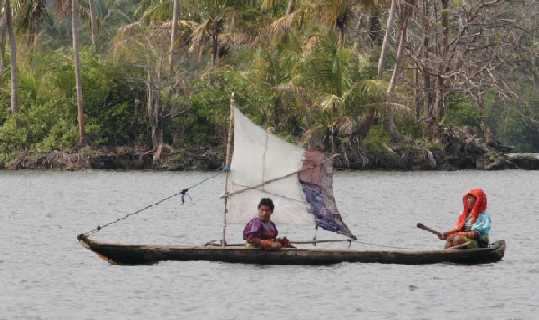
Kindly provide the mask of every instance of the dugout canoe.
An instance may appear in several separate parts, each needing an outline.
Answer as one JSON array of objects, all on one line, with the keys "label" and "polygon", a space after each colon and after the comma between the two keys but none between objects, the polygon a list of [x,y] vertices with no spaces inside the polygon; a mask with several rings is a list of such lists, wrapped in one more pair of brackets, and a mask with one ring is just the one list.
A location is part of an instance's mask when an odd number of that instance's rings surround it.
[{"label": "dugout canoe", "polygon": [[268,251],[240,246],[171,246],[149,245],[131,245],[104,243],[93,240],[84,235],[79,235],[78,239],[82,245],[113,264],[129,265],[152,264],[162,261],[192,261],[197,260],[252,264],[273,265],[325,265],[343,262],[377,263],[415,265],[442,263],[471,264],[480,264],[497,262],[503,258],[506,245],[504,240],[496,241],[487,248],[471,249],[427,250],[422,251],[404,250],[360,250],[343,249],[339,250],[329,249],[283,249],[276,251]]}]

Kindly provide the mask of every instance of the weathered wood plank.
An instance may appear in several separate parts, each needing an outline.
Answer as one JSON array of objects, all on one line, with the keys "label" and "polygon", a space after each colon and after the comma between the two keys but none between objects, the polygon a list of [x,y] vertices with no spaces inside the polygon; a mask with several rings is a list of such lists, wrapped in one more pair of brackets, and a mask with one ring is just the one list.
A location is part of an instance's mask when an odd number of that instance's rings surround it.
[{"label": "weathered wood plank", "polygon": [[275,251],[268,251],[243,247],[187,246],[127,245],[96,242],[86,237],[78,237],[79,241],[88,249],[116,264],[127,264],[131,265],[156,263],[160,261],[184,261],[199,260],[254,264],[293,265],[323,265],[344,262],[383,263],[416,265],[448,262],[463,264],[479,264],[496,262],[503,258],[505,250],[505,240],[497,241],[488,248],[464,250],[427,250],[423,251],[403,250],[363,250],[295,249],[283,249]]}]

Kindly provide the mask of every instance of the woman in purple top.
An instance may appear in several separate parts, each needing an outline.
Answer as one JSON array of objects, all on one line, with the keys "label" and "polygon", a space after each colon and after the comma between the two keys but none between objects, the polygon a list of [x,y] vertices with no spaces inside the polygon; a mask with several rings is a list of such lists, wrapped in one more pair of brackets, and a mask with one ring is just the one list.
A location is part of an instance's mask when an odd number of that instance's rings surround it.
[{"label": "woman in purple top", "polygon": [[268,198],[263,198],[258,205],[258,216],[250,220],[244,228],[243,233],[243,239],[247,241],[247,245],[250,246],[260,248],[267,250],[277,250],[283,247],[291,247],[288,240],[286,238],[280,239],[276,239],[278,232],[275,224],[271,220],[271,215],[274,209],[274,205],[272,200]]}]

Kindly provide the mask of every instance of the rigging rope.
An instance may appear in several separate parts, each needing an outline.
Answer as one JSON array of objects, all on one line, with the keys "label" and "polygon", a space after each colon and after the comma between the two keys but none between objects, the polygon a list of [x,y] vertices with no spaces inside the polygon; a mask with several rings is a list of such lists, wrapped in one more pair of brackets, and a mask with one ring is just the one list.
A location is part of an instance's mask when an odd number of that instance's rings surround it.
[{"label": "rigging rope", "polygon": [[[296,241],[292,240],[289,243],[299,245],[311,244],[315,245],[319,243],[333,243],[346,242],[350,245],[347,246],[350,247],[352,243],[356,242],[362,245],[378,247],[391,249],[406,250],[411,250],[411,248],[402,247],[386,245],[378,244],[370,242],[360,241],[362,240],[344,239],[328,239],[324,240],[300,241]],[[204,245],[207,246],[222,246],[222,244],[215,240],[211,240]],[[225,246],[234,246],[232,247],[241,246],[245,246],[245,243],[230,243]]]},{"label": "rigging rope", "polygon": [[[303,168],[278,177],[263,181],[264,182],[251,186],[242,186],[243,188],[223,195],[221,198],[231,197],[231,196],[239,194],[251,190],[262,188],[266,185],[288,178],[299,173],[313,169],[321,165],[321,164],[332,160],[340,154],[333,154],[332,156],[327,158],[319,164],[314,166],[305,167]],[[266,191],[263,189],[264,192],[268,192]],[[283,197],[285,196],[277,195]]]},{"label": "rigging rope", "polygon": [[109,226],[117,223],[121,221],[125,220],[131,216],[139,214],[170,199],[181,195],[181,201],[183,205],[185,201],[185,195],[190,197],[188,193],[190,189],[197,187],[208,181],[213,179],[222,173],[219,170],[219,172],[209,177],[205,178],[198,182],[190,186],[185,188],[180,191],[166,197],[154,203],[148,205],[144,207],[133,212],[127,214],[108,223],[101,225],[99,225],[95,228],[83,234],[87,236],[93,233],[95,233]]},{"label": "rigging rope", "polygon": [[353,242],[356,242],[363,245],[380,247],[393,249],[408,250],[411,248],[400,247],[387,245],[378,244],[370,242],[366,242],[361,240],[353,239],[338,239],[318,240],[314,239],[311,241],[290,241],[290,243],[295,244],[311,244],[315,245],[318,243],[332,243],[345,242],[349,243],[349,248]]}]

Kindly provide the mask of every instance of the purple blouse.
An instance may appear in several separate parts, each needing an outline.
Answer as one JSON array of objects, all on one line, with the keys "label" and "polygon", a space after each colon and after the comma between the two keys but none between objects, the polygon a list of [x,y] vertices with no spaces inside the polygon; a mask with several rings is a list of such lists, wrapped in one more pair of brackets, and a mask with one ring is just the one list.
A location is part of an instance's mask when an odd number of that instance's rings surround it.
[{"label": "purple blouse", "polygon": [[276,226],[273,222],[269,221],[270,222],[264,222],[261,218],[256,217],[251,219],[244,228],[243,233],[243,239],[249,241],[253,239],[267,240],[276,238],[278,233]]}]

